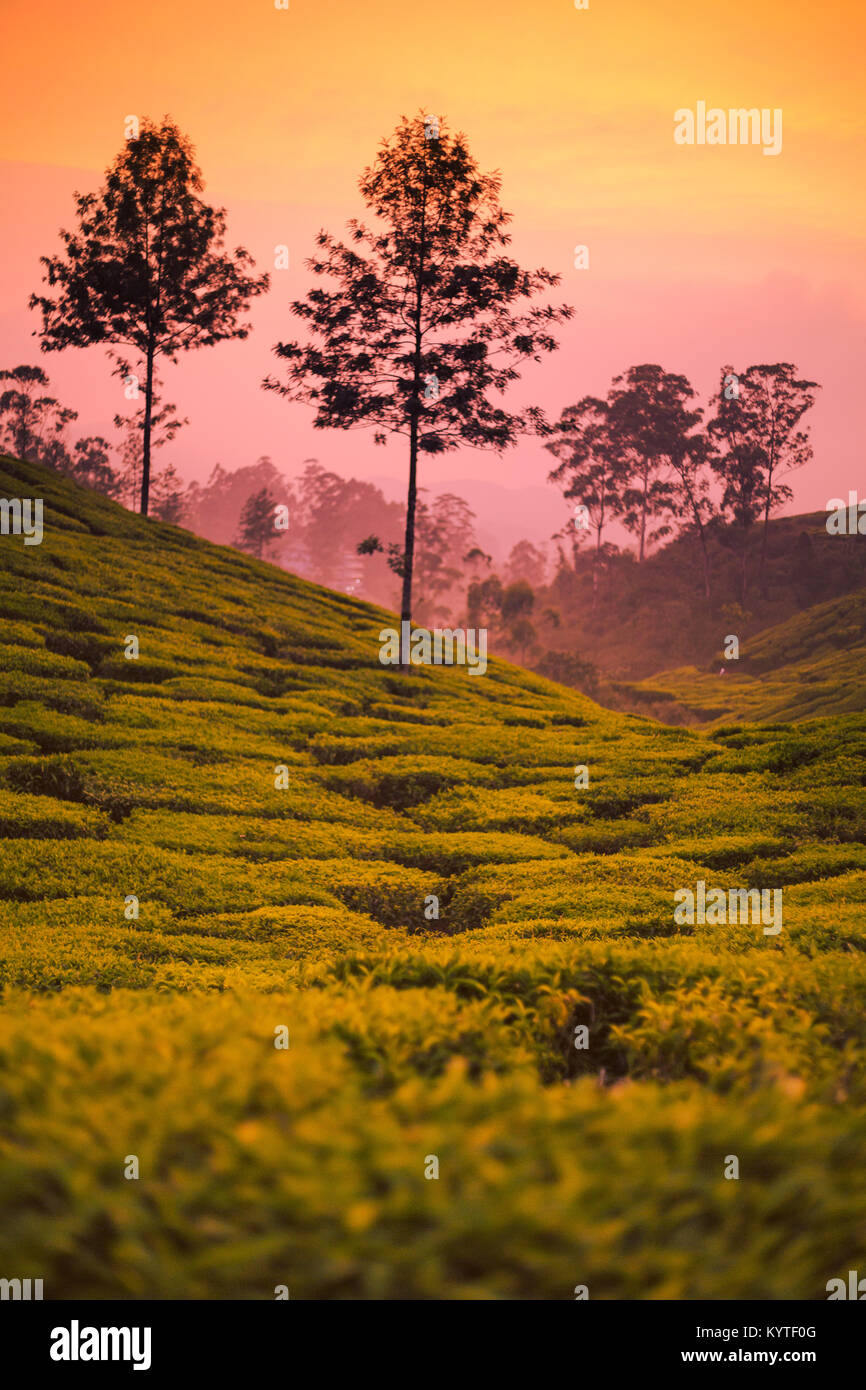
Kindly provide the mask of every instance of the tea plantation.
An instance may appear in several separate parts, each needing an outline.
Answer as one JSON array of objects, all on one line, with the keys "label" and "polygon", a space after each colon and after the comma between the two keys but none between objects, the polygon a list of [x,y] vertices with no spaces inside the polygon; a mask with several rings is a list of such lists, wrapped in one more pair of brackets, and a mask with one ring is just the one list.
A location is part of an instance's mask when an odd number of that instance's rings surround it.
[{"label": "tea plantation", "polygon": [[[394,617],[163,524],[144,521],[40,468],[0,458],[0,496],[45,499],[43,544],[0,536],[0,971],[0,1270],[44,1278],[45,1298],[271,1299],[280,1285],[295,1299],[539,1299],[686,1298],[826,1299],[826,1281],[866,1264],[866,1020],[866,715],[855,708],[793,724],[722,724],[706,734],[605,711],[583,696],[496,661],[479,677],[457,668],[420,668],[410,678],[378,664],[378,634]],[[674,893],[701,880],[709,887],[783,889],[784,929],[773,937],[757,923],[674,925]]]},{"label": "tea plantation", "polygon": [[666,701],[679,720],[685,714],[685,722],[706,723],[734,718],[756,720],[802,720],[819,715],[865,711],[866,703],[866,591],[862,590],[818,604],[761,632],[745,643],[737,661],[713,661],[705,672],[692,666],[661,672],[638,683],[617,683],[616,688],[638,706],[651,706],[664,714]]}]

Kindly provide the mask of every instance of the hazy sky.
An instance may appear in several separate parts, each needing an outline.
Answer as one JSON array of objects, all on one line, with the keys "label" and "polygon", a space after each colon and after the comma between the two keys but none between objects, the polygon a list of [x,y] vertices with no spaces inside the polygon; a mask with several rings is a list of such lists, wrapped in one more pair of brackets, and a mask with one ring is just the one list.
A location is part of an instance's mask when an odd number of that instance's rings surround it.
[{"label": "hazy sky", "polygon": [[[287,305],[308,283],[303,264],[320,226],[340,233],[347,217],[364,214],[356,179],[403,114],[440,113],[466,134],[482,169],[500,169],[517,259],[562,273],[559,297],[578,310],[553,358],[529,370],[512,400],[537,401],[553,414],[586,393],[604,394],[613,375],[646,360],[686,374],[704,395],[714,387],[720,365],[789,360],[824,387],[812,415],[815,460],[795,481],[797,509],[821,508],[830,496],[864,485],[864,344],[863,8],[852,0],[820,5],[801,0],[733,0],[714,6],[690,0],[595,0],[582,12],[569,0],[432,0],[420,5],[398,0],[291,0],[287,12],[267,0],[153,0],[134,8],[111,1],[3,0],[4,63],[0,116],[4,216],[0,290],[3,366],[40,361],[61,398],[81,411],[79,431],[108,433],[123,396],[101,350],[40,355],[26,298],[40,283],[39,255],[58,251],[58,226],[72,224],[72,191],[94,188],[122,145],[125,117],[171,115],[194,142],[210,199],[227,207],[230,244],[244,244],[272,277],[271,293],[253,306],[251,339],[189,354],[164,372],[170,397],[192,421],[168,454],[187,476],[204,477],[216,460],[235,468],[267,453],[290,475],[311,455],[342,474],[405,476],[403,444],[377,449],[366,432],[313,431],[311,411],[261,391],[259,382],[276,367],[272,343],[294,334]],[[702,101],[709,107],[782,108],[783,147],[776,158],[753,146],[678,146],[673,141],[674,112]],[[425,483],[470,477],[520,486],[543,483],[550,459],[531,440],[502,457],[467,449],[423,464]],[[290,248],[291,269],[273,271],[275,245]],[[574,269],[574,247],[589,245],[590,270]]]}]

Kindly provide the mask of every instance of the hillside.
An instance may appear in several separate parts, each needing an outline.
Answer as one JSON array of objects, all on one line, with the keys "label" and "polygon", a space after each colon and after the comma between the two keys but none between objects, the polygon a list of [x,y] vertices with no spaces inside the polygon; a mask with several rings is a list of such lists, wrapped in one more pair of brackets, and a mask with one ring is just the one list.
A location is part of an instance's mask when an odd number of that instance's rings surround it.
[{"label": "hillside", "polygon": [[[272,1298],[280,1285],[295,1299],[572,1299],[579,1284],[594,1298],[824,1299],[826,1282],[862,1262],[866,944],[866,715],[851,707],[829,719],[696,732],[602,709],[584,696],[497,661],[481,676],[429,667],[407,678],[378,664],[378,633],[393,617],[160,523],[146,522],[36,466],[0,458],[0,496],[45,498],[43,544],[0,536],[0,940],[3,998],[0,1014],[0,1268],[43,1275],[46,1298]],[[676,925],[673,894],[704,879],[708,886],[783,889],[784,929],[770,936],[756,923]]]},{"label": "hillside", "polygon": [[700,723],[733,719],[797,721],[835,713],[866,711],[866,590],[815,606],[757,634],[743,645],[738,661],[714,663],[712,671],[699,671],[694,666],[661,673],[639,683],[618,685],[616,689],[633,709],[645,709],[670,722]]},{"label": "hillside", "polygon": [[603,682],[633,682],[690,666],[707,673],[716,670],[726,634],[733,632],[745,643],[819,605],[866,589],[866,550],[859,535],[829,535],[826,529],[826,512],[771,519],[769,526],[764,582],[758,580],[761,528],[756,525],[749,547],[749,584],[745,605],[741,600],[741,564],[738,535],[729,527],[713,526],[708,542],[712,579],[712,599],[704,598],[698,542],[686,533],[660,548],[639,565],[631,551],[609,558],[600,580],[598,610],[592,610],[592,556],[588,550],[578,557],[578,571],[563,570],[537,601],[538,611],[549,603],[561,612],[558,627],[543,630],[546,647],[577,652],[599,669]]}]

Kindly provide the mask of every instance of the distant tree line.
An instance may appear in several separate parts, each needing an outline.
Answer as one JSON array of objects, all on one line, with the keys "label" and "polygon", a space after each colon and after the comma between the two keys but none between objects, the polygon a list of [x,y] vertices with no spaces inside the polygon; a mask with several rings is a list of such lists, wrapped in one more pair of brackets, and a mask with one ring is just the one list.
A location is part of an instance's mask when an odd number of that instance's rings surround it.
[{"label": "distant tree line", "polygon": [[[150,513],[163,520],[183,525],[216,543],[230,545],[329,587],[340,588],[393,608],[400,601],[400,565],[393,562],[405,530],[405,506],[387,501],[380,489],[367,481],[337,476],[313,459],[305,460],[300,475],[290,482],[265,455],[251,465],[232,470],[216,464],[206,482],[184,483],[172,462],[151,472]],[[69,434],[79,414],[52,395],[48,376],[39,367],[21,366],[0,372],[0,447],[17,457],[46,466],[135,510],[139,502],[143,467],[144,404],[114,420],[116,439],[92,436],[73,441]],[[477,548],[474,514],[463,499],[448,493],[429,499],[421,489],[416,516],[417,615],[420,622],[452,618],[464,605],[467,568],[464,557]],[[151,411],[151,452],[165,448],[189,421],[179,417],[174,404],[163,400],[156,378]],[[385,540],[371,550],[366,542],[374,531]]]},{"label": "distant tree line", "polygon": [[[217,464],[205,484],[192,483],[184,494],[185,525],[218,543],[229,544],[314,581],[394,608],[400,601],[401,586],[400,557],[406,510],[401,503],[388,501],[375,484],[353,478],[344,479],[312,459],[305,460],[300,474],[289,481],[269,458],[263,456],[252,466],[230,471]],[[475,537],[475,516],[463,499],[447,492],[429,500],[422,490],[416,516],[417,620],[430,623],[457,615],[464,606],[467,573],[472,573],[471,552],[481,553]]]},{"label": "distant tree line", "polygon": [[725,365],[706,420],[688,379],[651,364],[636,366],[614,379],[606,398],[586,397],[563,412],[546,447],[559,461],[549,476],[577,508],[570,538],[575,552],[588,536],[593,544],[593,607],[597,606],[600,577],[605,561],[604,534],[615,519],[636,537],[638,562],[643,563],[650,545],[677,530],[695,538],[705,598],[713,596],[708,535],[727,525],[740,554],[742,602],[749,588],[748,559],[753,533],[760,526],[761,538],[757,575],[759,589],[764,584],[768,522],[772,512],[794,495],[784,478],[811,458],[812,450],[802,419],[814,403],[817,383],[800,378],[793,363],[749,366],[742,374]]},{"label": "distant tree line", "polygon": [[[72,423],[78,419],[78,412],[63,405],[52,393],[48,376],[40,367],[23,365],[0,371],[0,448],[23,460],[41,464],[130,507],[136,506],[140,493],[143,463],[144,406],[131,414],[114,416],[114,425],[119,437],[115,445],[99,434],[71,441],[68,437]],[[178,524],[184,516],[183,485],[173,464],[168,464],[153,476],[151,514],[163,520]],[[176,406],[163,402],[155,389],[152,401],[152,448],[160,448],[172,440],[179,429],[188,422],[175,417]]]}]

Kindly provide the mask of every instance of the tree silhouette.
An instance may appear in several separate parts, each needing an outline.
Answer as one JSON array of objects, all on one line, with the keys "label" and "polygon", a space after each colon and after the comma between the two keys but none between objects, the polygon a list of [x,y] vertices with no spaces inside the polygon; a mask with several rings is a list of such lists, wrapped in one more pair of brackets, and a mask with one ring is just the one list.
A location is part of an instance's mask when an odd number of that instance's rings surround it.
[{"label": "tree silhouette", "polygon": [[657,506],[677,520],[683,529],[693,529],[700,544],[705,599],[711,598],[711,576],[706,527],[714,511],[709,493],[708,442],[700,427],[704,412],[697,404],[697,395],[685,375],[664,372],[661,367],[654,364],[637,369],[642,379],[640,423],[644,451],[652,453],[656,465],[663,469],[663,491],[659,492]]},{"label": "tree silhouette", "polygon": [[65,471],[79,483],[112,498],[118,498],[122,488],[122,483],[116,471],[111,464],[111,444],[101,436],[91,436],[77,440],[72,453],[69,466]]},{"label": "tree silhouette", "polygon": [[417,505],[416,529],[415,576],[417,583],[416,607],[422,621],[428,624],[438,618],[447,618],[450,610],[448,596],[462,580],[465,557],[476,546],[474,514],[464,499],[451,493],[443,493],[430,502],[419,500]]},{"label": "tree silhouette", "polygon": [[322,231],[316,239],[320,254],[307,263],[315,275],[334,283],[315,287],[291,311],[308,326],[311,341],[277,343],[275,353],[288,366],[287,384],[268,378],[264,387],[316,406],[315,427],[374,427],[377,444],[394,433],[408,440],[409,468],[405,533],[402,561],[402,619],[411,621],[419,454],[437,454],[465,445],[504,450],[523,433],[544,427],[537,407],[509,414],[497,399],[519,376],[518,366],[556,348],[552,327],[572,314],[568,307],[528,306],[528,301],[560,279],[546,270],[526,271],[507,255],[509,215],[499,206],[500,177],[480,172],[463,136],[418,118],[404,119],[360,179],[359,187],[367,207],[378,220],[375,230],[351,220],[349,245]]},{"label": "tree silhouette", "polygon": [[709,600],[713,594],[708,542],[708,527],[717,515],[709,492],[710,476],[706,467],[710,451],[706,435],[697,432],[691,435],[683,435],[673,448],[670,457],[673,484],[672,488],[671,511],[681,521],[683,529],[693,528],[700,546],[705,599]]},{"label": "tree silhouette", "polygon": [[491,624],[500,612],[504,589],[499,576],[494,573],[483,579],[476,579],[470,583],[467,593],[467,613],[469,625],[477,627]]},{"label": "tree silhouette", "polygon": [[268,288],[268,276],[256,278],[246,272],[253,260],[242,247],[229,254],[224,250],[225,212],[208,206],[198,195],[204,187],[190,142],[167,117],[159,125],[145,120],[136,138],[130,138],[108,171],[100,193],[75,196],[78,227],[75,232],[60,231],[66,253],[41,259],[46,269],[44,280],[57,294],[31,297],[30,304],[42,312],[41,346],[44,352],[101,344],[122,350],[115,357],[117,372],[128,377],[129,365],[122,355],[128,350],[142,359],[146,371],[142,463],[141,513],[148,514],[154,362],[162,356],[173,363],[181,351],[248,336],[248,327],[237,322],[240,314],[247,312],[251,298]]},{"label": "tree silhouette", "polygon": [[249,497],[243,506],[240,517],[238,535],[234,545],[260,559],[278,536],[275,530],[275,512],[278,501],[268,488],[264,487]]},{"label": "tree silhouette", "polygon": [[[294,498],[286,482],[269,457],[261,456],[255,464],[230,471],[217,462],[205,484],[191,482],[184,493],[185,519],[189,529],[221,545],[231,545],[236,537],[242,509],[249,496],[265,487],[272,492],[280,503],[294,507]],[[286,541],[291,533],[285,530],[282,534]]]},{"label": "tree silhouette", "polygon": [[537,640],[537,633],[531,621],[526,617],[520,617],[513,620],[509,626],[507,636],[510,645],[518,650],[520,666],[526,666],[526,653],[528,649],[533,647]]},{"label": "tree silhouette", "polygon": [[748,414],[748,426],[757,444],[763,475],[763,522],[758,581],[763,588],[769,518],[772,508],[792,499],[793,491],[779,479],[790,472],[805,465],[813,455],[807,433],[797,428],[805,412],[814,405],[817,383],[797,378],[795,365],[788,363],[779,363],[772,365],[754,365],[749,367],[739,382],[740,395]]},{"label": "tree silhouette", "polygon": [[547,567],[546,554],[530,541],[523,539],[513,546],[506,562],[505,575],[507,582],[512,583],[523,579],[533,588],[540,588],[544,584]]},{"label": "tree silhouette", "polygon": [[[304,572],[321,584],[336,587],[350,578],[360,578],[359,571],[365,568],[356,561],[359,540],[367,529],[375,527],[389,537],[398,533],[401,509],[398,503],[386,503],[381,491],[372,484],[353,478],[345,479],[325,469],[316,460],[309,460],[297,481],[298,505],[293,527],[306,552]],[[393,583],[384,571],[389,605],[393,602]],[[363,554],[376,552],[364,549]]]},{"label": "tree silhouette", "polygon": [[657,363],[630,367],[625,374],[615,378],[607,398],[609,427],[614,450],[627,466],[634,486],[627,486],[620,495],[622,523],[639,537],[638,562],[644,561],[647,544],[668,534],[671,526],[652,522],[671,509],[673,490],[668,467],[672,453],[678,447],[679,435],[685,427],[683,400],[691,390],[685,378],[667,374]]},{"label": "tree silhouette", "polygon": [[500,610],[501,617],[506,626],[506,638],[510,646],[519,650],[521,665],[525,665],[526,650],[536,642],[536,631],[529,617],[534,607],[535,595],[531,586],[524,578],[508,585],[502,592]]},{"label": "tree silhouette", "polygon": [[731,517],[740,537],[741,580],[740,585],[741,603],[745,603],[748,586],[748,544],[752,529],[761,513],[764,483],[759,449],[751,428],[750,414],[738,391],[732,393],[728,384],[734,375],[729,365],[722,369],[719,391],[713,402],[716,412],[708,423],[707,430],[713,446],[712,467],[723,484],[722,507]]},{"label": "tree silhouette", "polygon": [[63,443],[63,434],[68,424],[77,418],[77,412],[62,406],[56,398],[46,394],[50,379],[40,367],[21,365],[14,369],[0,371],[0,439],[16,457],[25,461],[38,462],[60,469],[69,463],[69,456]]},{"label": "tree silhouette", "polygon": [[187,502],[183,482],[173,463],[169,463],[152,475],[151,499],[153,516],[175,525],[181,525],[186,518]]},{"label": "tree silhouette", "polygon": [[735,373],[730,365],[723,367],[720,388],[712,403],[716,413],[707,427],[717,449],[713,467],[725,483],[725,501],[742,531],[742,569],[741,592],[744,602],[747,586],[747,536],[760,517],[763,523],[758,578],[763,590],[770,511],[793,497],[792,489],[781,480],[787,473],[804,465],[813,455],[807,432],[799,428],[802,417],[814,403],[818,383],[798,378],[794,364],[780,363],[771,365],[752,365],[743,373]]},{"label": "tree silhouette", "polygon": [[592,609],[597,608],[603,530],[609,519],[623,509],[623,495],[627,479],[625,467],[612,446],[608,405],[599,398],[585,397],[575,405],[564,410],[554,429],[554,436],[545,446],[559,461],[558,467],[549,473],[549,479],[563,486],[563,495],[586,509],[586,515],[595,532],[595,548],[592,573]]}]

